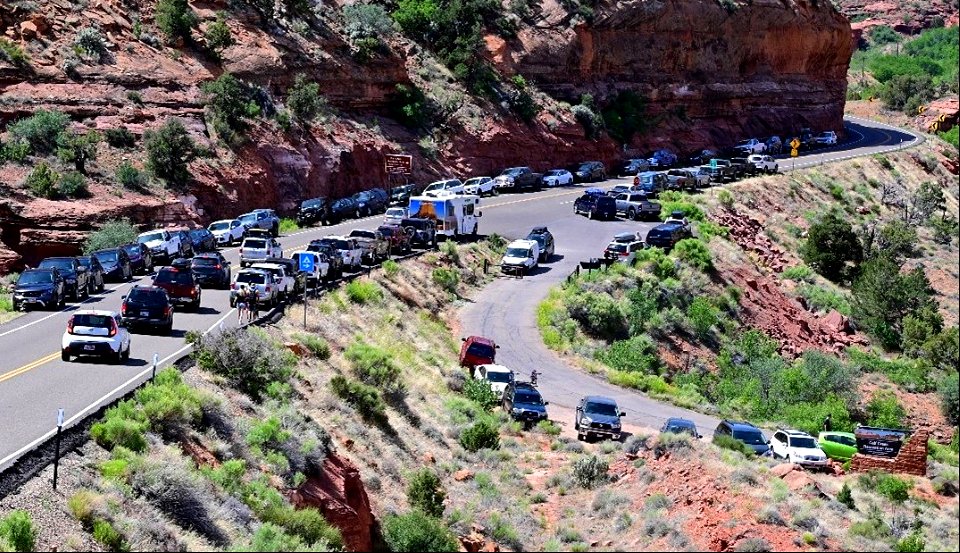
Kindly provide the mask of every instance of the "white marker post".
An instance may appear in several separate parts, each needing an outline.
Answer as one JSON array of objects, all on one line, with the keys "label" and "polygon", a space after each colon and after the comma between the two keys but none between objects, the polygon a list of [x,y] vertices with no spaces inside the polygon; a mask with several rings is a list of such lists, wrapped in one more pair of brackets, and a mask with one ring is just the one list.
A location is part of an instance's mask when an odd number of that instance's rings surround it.
[{"label": "white marker post", "polygon": [[159,362],[159,355],[158,353],[154,353],[153,358],[151,381],[155,379],[157,367]]},{"label": "white marker post", "polygon": [[53,486],[53,490],[57,491],[58,475],[58,468],[60,457],[60,451],[61,435],[64,418],[64,409],[59,407],[57,417],[57,430],[55,442],[55,456],[54,463]]}]

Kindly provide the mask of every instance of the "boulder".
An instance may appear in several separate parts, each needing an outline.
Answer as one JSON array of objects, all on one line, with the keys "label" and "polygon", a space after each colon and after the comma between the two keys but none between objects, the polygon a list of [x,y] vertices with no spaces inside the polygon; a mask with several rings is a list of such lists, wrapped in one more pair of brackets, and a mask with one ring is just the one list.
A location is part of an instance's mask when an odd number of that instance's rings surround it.
[{"label": "boulder", "polygon": [[464,469],[454,473],[453,476],[454,480],[458,482],[462,482],[473,478],[473,474],[469,469]]},{"label": "boulder", "polygon": [[29,41],[35,39],[39,36],[39,31],[36,25],[31,21],[24,21],[19,24],[20,34],[23,40]]}]

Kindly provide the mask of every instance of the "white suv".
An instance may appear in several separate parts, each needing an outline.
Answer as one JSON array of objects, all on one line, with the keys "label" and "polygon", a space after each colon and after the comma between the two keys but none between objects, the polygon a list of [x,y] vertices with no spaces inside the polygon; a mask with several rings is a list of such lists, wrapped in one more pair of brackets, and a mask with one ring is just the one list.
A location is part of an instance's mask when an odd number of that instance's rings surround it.
[{"label": "white suv", "polygon": [[492,390],[496,395],[498,399],[502,399],[504,391],[508,385],[514,382],[515,378],[513,371],[505,366],[494,364],[483,364],[476,366],[473,370],[473,378],[479,380],[485,380],[489,382]]},{"label": "white suv", "polygon": [[218,246],[232,245],[241,241],[245,237],[246,228],[243,223],[236,219],[227,219],[214,222],[209,225],[208,229],[215,237]]},{"label": "white suv", "polygon": [[747,162],[753,165],[760,171],[771,174],[778,172],[778,165],[776,161],[772,156],[766,155],[755,154],[748,156]]},{"label": "white suv", "polygon": [[474,177],[469,179],[464,182],[464,189],[465,193],[480,196],[486,196],[495,194],[494,182],[492,177],[486,176]]},{"label": "white suv", "polygon": [[72,356],[84,356],[107,357],[113,362],[118,363],[128,360],[130,355],[131,339],[129,332],[122,324],[121,316],[118,312],[94,310],[81,310],[74,313],[68,321],[67,328],[62,337],[62,361],[70,362]]},{"label": "white suv", "polygon": [[818,445],[817,440],[807,433],[794,430],[777,430],[774,434],[771,443],[773,458],[783,458],[794,464],[813,467],[823,467],[829,464],[827,456]]}]

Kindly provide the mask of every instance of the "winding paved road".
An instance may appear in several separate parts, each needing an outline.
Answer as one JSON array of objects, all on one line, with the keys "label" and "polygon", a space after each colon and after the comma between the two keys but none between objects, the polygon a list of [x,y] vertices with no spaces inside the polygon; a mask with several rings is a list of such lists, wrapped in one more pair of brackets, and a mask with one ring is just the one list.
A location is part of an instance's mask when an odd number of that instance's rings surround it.
[{"label": "winding paved road", "polygon": [[[715,426],[714,419],[650,400],[641,394],[618,388],[567,366],[554,354],[544,348],[534,321],[535,305],[583,259],[599,255],[613,233],[637,229],[637,223],[623,221],[599,222],[572,215],[572,202],[580,192],[579,186],[516,196],[502,196],[483,201],[482,232],[514,237],[524,235],[535,224],[546,224],[557,236],[558,258],[536,274],[521,280],[502,279],[490,285],[463,313],[463,333],[493,336],[502,345],[499,360],[524,374],[534,367],[545,372],[540,384],[551,404],[570,407],[582,394],[595,393],[616,397],[628,412],[628,422],[655,427],[667,416],[686,416],[708,431]],[[100,407],[138,386],[149,377],[154,352],[164,367],[188,350],[182,336],[189,330],[207,331],[236,324],[236,313],[228,307],[228,292],[219,290],[203,290],[203,309],[198,313],[176,313],[174,336],[133,335],[132,359],[124,365],[106,365],[91,361],[64,363],[59,358],[60,339],[71,312],[79,308],[77,303],[55,312],[30,312],[0,327],[0,471],[7,469],[21,456],[54,435],[57,409],[64,408],[67,429]],[[834,148],[797,158],[796,168],[908,146],[919,138],[892,127],[859,120],[848,121],[852,141]],[[307,229],[280,239],[286,252],[303,247],[313,239],[358,228],[374,228],[381,221],[379,216],[333,226]],[[82,303],[82,308],[119,309],[120,299],[134,284],[150,282],[144,276],[132,282],[114,286]],[[223,252],[237,270],[239,252],[233,247]],[[790,170],[789,163],[781,162],[781,170]]]}]

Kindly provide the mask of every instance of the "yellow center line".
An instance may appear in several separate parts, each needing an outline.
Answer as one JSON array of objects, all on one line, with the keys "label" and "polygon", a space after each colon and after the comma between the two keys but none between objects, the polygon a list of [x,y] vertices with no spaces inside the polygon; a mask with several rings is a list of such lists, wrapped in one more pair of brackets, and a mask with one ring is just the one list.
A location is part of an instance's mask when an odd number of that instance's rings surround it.
[{"label": "yellow center line", "polygon": [[60,354],[59,352],[55,352],[49,355],[6,373],[0,376],[0,383],[13,378],[56,359]]}]

